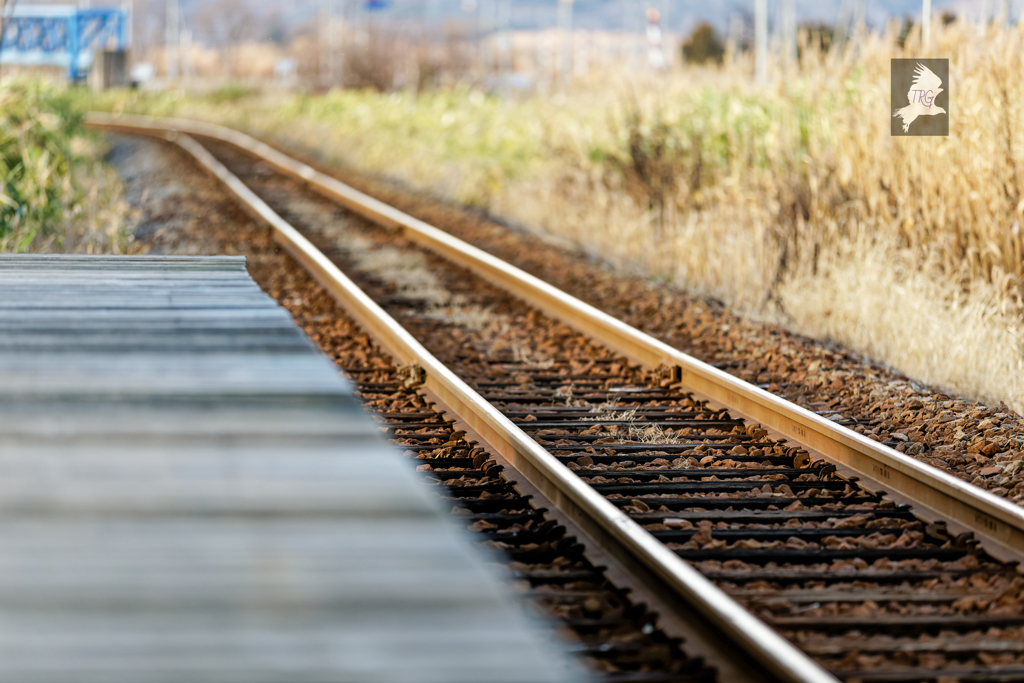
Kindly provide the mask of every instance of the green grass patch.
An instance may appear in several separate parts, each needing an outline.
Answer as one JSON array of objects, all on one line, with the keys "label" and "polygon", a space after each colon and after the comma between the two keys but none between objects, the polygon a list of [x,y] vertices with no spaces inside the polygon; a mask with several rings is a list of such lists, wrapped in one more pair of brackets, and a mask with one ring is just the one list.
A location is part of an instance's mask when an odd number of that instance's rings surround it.
[{"label": "green grass patch", "polygon": [[8,81],[0,84],[0,246],[5,250],[24,250],[38,236],[58,229],[61,222],[72,214],[76,198],[71,173],[73,160],[72,141],[84,133],[83,113],[67,93],[36,81]]}]

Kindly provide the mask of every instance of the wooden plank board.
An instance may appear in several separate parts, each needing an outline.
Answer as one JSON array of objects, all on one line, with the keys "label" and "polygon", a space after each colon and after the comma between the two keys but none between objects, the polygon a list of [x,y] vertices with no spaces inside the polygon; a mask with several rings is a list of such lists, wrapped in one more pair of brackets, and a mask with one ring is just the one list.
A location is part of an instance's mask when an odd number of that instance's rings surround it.
[{"label": "wooden plank board", "polygon": [[466,538],[439,512],[437,500],[406,461],[382,440],[379,427],[361,410],[349,384],[248,276],[241,257],[109,257],[0,255],[0,587],[0,679],[16,683],[102,683],[418,681],[444,683],[563,681],[578,679],[545,632],[516,606]]},{"label": "wooden plank board", "polygon": [[177,256],[173,255],[121,256],[56,255],[12,254],[0,254],[0,267],[5,270],[26,269],[51,270],[73,270],[79,272],[98,270],[109,272],[154,270],[164,272],[191,270],[208,272],[231,271],[242,273],[246,271],[244,256]]}]

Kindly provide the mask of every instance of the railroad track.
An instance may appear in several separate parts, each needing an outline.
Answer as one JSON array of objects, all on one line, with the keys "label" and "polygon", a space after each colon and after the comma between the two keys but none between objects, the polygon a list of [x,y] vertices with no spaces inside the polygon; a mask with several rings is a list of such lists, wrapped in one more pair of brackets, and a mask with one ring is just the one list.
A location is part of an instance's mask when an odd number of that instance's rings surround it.
[{"label": "railroad track", "polygon": [[[797,681],[1003,681],[1024,680],[1024,582],[1014,567],[1024,549],[1024,515],[1020,509],[679,353],[469,245],[359,193],[240,133],[202,123],[93,115],[90,126],[173,139],[275,230],[276,237],[390,357],[368,357],[364,348],[339,342],[323,327],[318,342],[350,373],[389,438],[400,445],[488,545],[506,551],[532,600],[563,616],[596,668],[625,680],[707,680],[713,673],[691,653],[708,654],[722,676]],[[567,527],[639,583],[642,595],[655,596],[663,617],[701,625],[682,646],[657,628],[656,618],[585,557]],[[396,288],[396,268],[414,279]],[[548,514],[531,504],[539,499],[552,507]],[[337,211],[338,204],[376,225]]]}]

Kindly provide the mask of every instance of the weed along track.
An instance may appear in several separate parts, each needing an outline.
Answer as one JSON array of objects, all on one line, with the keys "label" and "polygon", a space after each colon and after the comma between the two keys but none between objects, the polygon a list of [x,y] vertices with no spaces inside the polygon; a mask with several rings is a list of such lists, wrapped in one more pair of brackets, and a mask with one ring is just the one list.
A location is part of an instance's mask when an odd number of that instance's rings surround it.
[{"label": "weed along track", "polygon": [[[351,340],[355,331],[312,325],[315,340],[350,374],[390,440],[399,445],[488,547],[504,552],[530,600],[563,619],[585,655],[613,680],[666,681],[709,680],[713,672],[662,629],[660,619],[683,615],[694,631],[712,632],[707,641],[738,661],[736,672],[758,671],[766,680],[936,681],[1024,681],[1024,581],[1016,570],[1024,522],[1009,506],[946,475],[923,472],[912,461],[736,381],[724,378],[648,343],[617,322],[584,317],[579,307],[554,293],[446,246],[434,248],[375,206],[359,212],[380,217],[383,228],[279,172],[281,168],[227,143],[228,136],[200,127],[204,147],[270,209],[319,249],[322,256],[300,258],[323,284],[334,266],[352,280],[332,291],[375,340],[392,340],[394,361]],[[593,552],[614,558],[637,584],[664,601],[647,607],[621,590],[587,555]],[[97,123],[136,132],[162,133],[170,123],[108,120]],[[378,306],[405,329],[402,333],[368,317]],[[533,490],[551,506],[549,517],[521,493]],[[561,521],[578,525],[581,537],[568,534]],[[329,321],[340,314],[328,310],[315,316]],[[279,238],[297,254],[295,238]],[[408,350],[423,347],[419,362]]]}]

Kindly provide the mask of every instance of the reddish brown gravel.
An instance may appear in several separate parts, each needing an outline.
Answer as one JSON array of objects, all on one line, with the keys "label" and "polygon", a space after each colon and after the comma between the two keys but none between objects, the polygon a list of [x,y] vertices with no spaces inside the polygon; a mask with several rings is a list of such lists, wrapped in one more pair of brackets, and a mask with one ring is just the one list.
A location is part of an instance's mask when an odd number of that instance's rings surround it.
[{"label": "reddish brown gravel", "polygon": [[720,303],[690,294],[672,286],[614,272],[585,255],[539,242],[535,236],[496,224],[477,213],[405,189],[395,184],[317,162],[316,154],[296,154],[297,144],[287,152],[348,184],[490,252],[687,353],[893,447],[899,451],[1022,505],[1024,498],[1024,420],[1004,405],[988,407],[922,384],[832,344],[816,342],[778,327],[735,315]]},{"label": "reddish brown gravel", "polygon": [[484,548],[503,559],[527,608],[542,618],[556,620],[565,643],[596,673],[624,683],[713,683],[716,672],[683,652],[678,639],[670,638],[656,626],[657,615],[630,600],[627,592],[612,583],[584,557],[585,548],[516,491],[486,451],[469,441],[414,388],[403,386],[403,374],[293,259],[276,246],[268,229],[254,224],[175,148],[148,141],[122,140],[114,149],[114,160],[128,184],[128,199],[144,212],[141,240],[154,253],[214,253],[246,255],[249,272],[265,291],[278,300],[321,348],[342,367],[357,386],[357,392],[392,443],[415,462],[424,479]]}]

